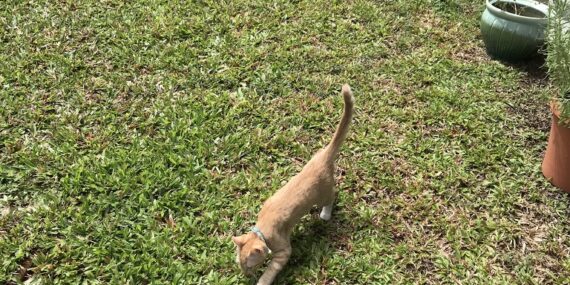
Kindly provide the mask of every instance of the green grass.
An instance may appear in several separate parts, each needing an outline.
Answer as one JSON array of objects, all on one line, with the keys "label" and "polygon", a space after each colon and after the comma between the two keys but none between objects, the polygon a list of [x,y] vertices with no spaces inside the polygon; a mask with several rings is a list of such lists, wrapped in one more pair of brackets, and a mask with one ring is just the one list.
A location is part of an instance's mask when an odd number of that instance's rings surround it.
[{"label": "green grass", "polygon": [[246,231],[254,222],[261,203],[302,167],[312,154],[329,140],[340,117],[342,101],[338,94],[342,82],[352,84],[358,109],[349,136],[338,161],[339,199],[331,222],[319,221],[316,208],[294,231],[292,261],[280,275],[277,284],[392,284],[397,283],[542,284],[570,282],[570,198],[544,180],[539,169],[547,139],[549,122],[548,99],[554,91],[542,74],[524,66],[510,66],[487,58],[477,26],[483,4],[476,1],[226,1],[25,1],[7,0],[0,10],[0,203],[0,283],[76,284],[80,283],[145,284],[249,284],[236,267],[231,236]]}]

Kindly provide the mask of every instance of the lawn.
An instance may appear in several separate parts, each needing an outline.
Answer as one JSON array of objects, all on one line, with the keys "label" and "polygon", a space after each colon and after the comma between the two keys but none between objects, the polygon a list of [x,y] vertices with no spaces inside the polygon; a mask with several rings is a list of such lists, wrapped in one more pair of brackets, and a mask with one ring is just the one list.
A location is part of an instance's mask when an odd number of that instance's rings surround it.
[{"label": "lawn", "polygon": [[548,99],[554,92],[538,59],[529,64],[511,65],[492,60],[485,53],[478,26],[484,1],[360,1],[187,1],[5,0],[0,9],[0,275],[0,283],[63,284],[250,284],[237,267],[231,236],[249,230],[263,201],[297,172],[316,150],[328,143],[341,114],[340,84],[350,83],[356,98],[356,115],[338,162],[338,200],[331,222],[318,220],[318,208],[305,218],[294,233],[292,260],[277,280],[276,284],[436,284],[455,283],[484,284],[545,284],[570,282],[570,198],[544,180],[539,168],[547,141],[550,119]]}]

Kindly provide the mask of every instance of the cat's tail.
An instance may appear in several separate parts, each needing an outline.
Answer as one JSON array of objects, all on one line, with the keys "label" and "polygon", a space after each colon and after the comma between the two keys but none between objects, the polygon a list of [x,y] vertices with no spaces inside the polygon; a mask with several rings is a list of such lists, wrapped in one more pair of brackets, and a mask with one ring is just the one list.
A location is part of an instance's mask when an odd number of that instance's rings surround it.
[{"label": "cat's tail", "polygon": [[336,131],[331,141],[325,149],[326,157],[327,155],[328,160],[334,160],[338,154],[343,143],[346,137],[353,114],[354,98],[350,86],[346,84],[342,86],[342,93],[344,100],[344,109],[342,117],[340,122],[337,127]]}]

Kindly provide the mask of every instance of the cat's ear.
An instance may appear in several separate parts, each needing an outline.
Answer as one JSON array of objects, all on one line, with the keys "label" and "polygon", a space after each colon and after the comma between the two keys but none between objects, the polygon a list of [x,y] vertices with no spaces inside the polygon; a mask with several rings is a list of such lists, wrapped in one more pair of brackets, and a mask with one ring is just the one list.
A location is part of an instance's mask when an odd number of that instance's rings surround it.
[{"label": "cat's ear", "polygon": [[263,245],[257,244],[253,249],[254,253],[260,256],[264,256],[271,251],[269,249],[266,245]]},{"label": "cat's ear", "polygon": [[241,247],[245,244],[245,237],[243,236],[236,236],[232,237],[232,240],[236,246]]}]

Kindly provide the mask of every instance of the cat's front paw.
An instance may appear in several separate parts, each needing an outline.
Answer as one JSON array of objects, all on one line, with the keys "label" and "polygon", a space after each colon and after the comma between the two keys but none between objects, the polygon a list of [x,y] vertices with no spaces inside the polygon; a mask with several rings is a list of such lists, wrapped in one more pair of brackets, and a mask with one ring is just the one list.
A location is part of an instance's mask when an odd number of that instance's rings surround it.
[{"label": "cat's front paw", "polygon": [[259,279],[256,284],[259,285],[270,285],[272,284],[274,280],[273,280],[275,276],[274,275],[272,279],[271,276],[264,276],[262,275]]}]

